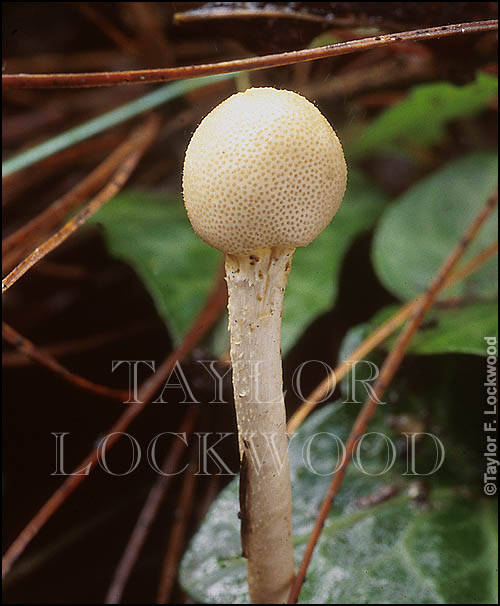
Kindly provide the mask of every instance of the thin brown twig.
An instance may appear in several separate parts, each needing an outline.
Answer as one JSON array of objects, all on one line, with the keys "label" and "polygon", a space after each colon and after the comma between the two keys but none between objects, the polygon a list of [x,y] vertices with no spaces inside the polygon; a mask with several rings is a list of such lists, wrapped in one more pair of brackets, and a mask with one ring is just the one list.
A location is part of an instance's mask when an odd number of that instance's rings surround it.
[{"label": "thin brown twig", "polygon": [[197,477],[195,470],[196,465],[193,461],[187,470],[175,514],[175,521],[169,539],[167,550],[165,556],[159,585],[157,593],[156,603],[160,604],[164,604],[168,603],[177,573],[178,565],[184,543],[187,524],[191,515],[194,505],[194,500],[195,488]]},{"label": "thin brown twig", "polygon": [[105,153],[116,148],[121,143],[122,135],[117,131],[100,134],[73,146],[42,159],[36,165],[36,171],[31,166],[2,177],[2,186],[3,192],[2,207],[11,204],[23,192],[47,178],[57,171],[75,162],[98,153]]},{"label": "thin brown twig", "polygon": [[[75,353],[79,353],[98,348],[117,340],[124,339],[138,333],[146,328],[154,326],[153,324],[141,321],[131,326],[118,330],[104,332],[83,337],[68,340],[60,341],[43,346],[37,346],[37,350],[43,355],[49,354],[54,357],[59,357]],[[2,358],[2,366],[7,367],[19,367],[27,365],[33,360],[24,353],[20,351],[13,352],[4,352]]]},{"label": "thin brown twig", "polygon": [[50,560],[58,556],[73,544],[80,540],[88,533],[100,526],[115,519],[118,512],[130,507],[130,501],[123,500],[118,505],[114,504],[105,511],[99,511],[81,523],[66,531],[52,541],[45,547],[42,548],[29,557],[24,558],[5,580],[3,584],[3,589],[5,590],[13,585],[22,581],[27,577],[35,573],[42,567],[48,564]]},{"label": "thin brown twig", "polygon": [[44,234],[55,228],[72,210],[85,201],[87,197],[108,179],[127,155],[134,151],[142,136],[143,125],[141,125],[120,145],[92,171],[74,187],[38,215],[26,223],[19,229],[3,240],[2,245],[2,254],[5,255],[8,251],[21,242],[32,239],[35,233]]},{"label": "thin brown twig", "polygon": [[162,13],[158,7],[158,3],[142,1],[143,2],[130,2],[122,3],[122,10],[126,11],[129,22],[134,24],[135,42],[142,58],[146,60],[151,67],[165,66],[174,64],[174,49],[173,45],[169,45],[165,36],[167,30]]},{"label": "thin brown twig", "polygon": [[105,17],[102,13],[95,9],[90,3],[85,2],[77,3],[77,8],[91,21],[123,51],[127,54],[134,56],[138,56],[138,51],[134,42]]},{"label": "thin brown twig", "polygon": [[11,116],[3,120],[2,129],[2,145],[7,146],[15,144],[20,140],[24,143],[26,137],[26,133],[29,132],[31,136],[36,137],[39,133],[47,128],[53,127],[63,120],[65,116],[65,112],[59,104],[55,103],[47,106],[38,107],[32,110]]},{"label": "thin brown twig", "polygon": [[[148,379],[142,384],[138,394],[139,404],[131,404],[108,431],[107,449],[111,448],[119,439],[128,426],[142,411],[158,390],[174,368],[176,363],[184,358],[196,345],[214,324],[225,306],[227,301],[227,293],[222,274],[218,276],[216,284],[203,309],[195,320],[179,347],[166,358],[153,376]],[[95,468],[98,457],[98,449],[93,449],[75,469],[73,473],[80,472],[79,475],[70,475],[65,481],[51,496],[44,504],[16,538],[6,552],[2,560],[2,578],[8,573],[14,563],[34,537],[77,487],[90,473]]]},{"label": "thin brown twig", "polygon": [[89,201],[87,205],[45,242],[38,247],[14,268],[2,281],[2,295],[37,263],[67,239],[107,202],[117,194],[126,182],[137,165],[142,156],[152,142],[159,129],[160,121],[158,117],[152,114],[140,131],[141,141],[136,141],[136,146],[114,173],[109,183],[95,196]]},{"label": "thin brown twig", "polygon": [[47,352],[42,352],[31,342],[9,325],[4,322],[2,324],[2,338],[16,348],[20,352],[34,361],[53,372],[69,383],[77,387],[98,395],[108,397],[122,402],[126,401],[129,397],[128,391],[119,389],[112,388],[95,383],[70,371],[63,366],[51,355]]},{"label": "thin brown twig", "polygon": [[478,252],[467,264],[455,271],[449,281],[446,282],[444,288],[448,287],[466,278],[477,270],[493,256],[498,253],[498,240]]},{"label": "thin brown twig", "polygon": [[400,365],[411,341],[417,332],[426,314],[433,304],[438,294],[443,288],[449,276],[466,251],[469,245],[493,211],[498,203],[498,189],[490,198],[472,222],[458,243],[436,273],[425,294],[421,299],[409,322],[401,332],[394,347],[387,356],[382,366],[378,377],[354,424],[346,444],[344,460],[333,477],[322,503],[297,574],[290,592],[288,603],[294,604],[298,599],[314,550],[335,497],[338,492],[353,453],[358,442],[365,432],[368,424],[377,409],[377,405]]},{"label": "thin brown twig", "polygon": [[[115,572],[105,599],[105,604],[116,604],[120,603],[124,589],[151,527],[174,476],[177,472],[177,468],[186,447],[185,441],[178,439],[167,454],[161,469],[162,473],[152,487],[138,518]],[[178,435],[184,435],[186,441],[193,431],[199,408],[195,406],[189,409],[179,430]]]},{"label": "thin brown twig", "polygon": [[[412,315],[420,303],[424,295],[419,295],[401,307],[398,311],[375,330],[344,360],[331,372],[324,379],[299,406],[289,420],[287,426],[287,432],[291,434],[295,432],[301,424],[324,398],[335,388],[336,384],[344,378],[350,370],[354,363],[368,355],[372,350],[384,341]],[[474,272],[498,252],[498,240],[473,257],[468,263],[448,277],[443,286],[443,290],[460,281]]]},{"label": "thin brown twig", "polygon": [[335,22],[336,25],[342,25],[347,24],[351,25],[355,24],[354,18],[345,18],[339,19],[332,16],[294,11],[289,11],[278,7],[274,8],[253,8],[233,9],[229,11],[225,8],[210,8],[210,11],[202,9],[195,9],[191,11],[182,12],[178,12],[173,15],[173,21],[174,25],[181,25],[195,22],[232,19],[282,19],[308,21],[318,23],[331,23]]},{"label": "thin brown twig", "polygon": [[[117,142],[114,134],[112,142],[114,146],[118,146],[113,153],[72,189],[18,230],[6,238],[2,242],[3,266],[6,272],[13,268],[33,246],[34,239],[56,227],[67,214],[81,203],[110,176],[116,166],[134,147],[134,133],[125,142]],[[203,108],[198,102],[195,108],[189,108],[177,114],[175,118],[166,122],[162,127],[158,135],[158,139],[164,139],[204,115]],[[18,178],[15,183],[22,185],[30,174],[39,175],[39,170],[29,173],[26,169],[12,174],[5,178],[3,182],[5,187],[9,182],[9,189],[5,188],[4,191],[9,191],[13,180],[20,174],[23,178],[20,182]],[[87,155],[86,149],[81,148],[81,144],[60,153],[64,154],[75,150],[73,158]],[[146,172],[158,167],[153,164]],[[164,173],[164,162],[162,162],[162,176]],[[39,169],[43,161],[36,165]],[[141,182],[146,177],[142,173]]]},{"label": "thin brown twig", "polygon": [[50,74],[2,74],[2,81],[4,88],[81,88],[113,85],[163,82],[247,70],[254,70],[289,65],[305,61],[309,61],[377,48],[400,42],[423,41],[450,36],[492,31],[498,28],[498,20],[486,20],[469,23],[455,24],[382,35],[347,41],[321,47],[208,64],[167,68],[101,72]]},{"label": "thin brown twig", "polygon": [[475,10],[468,4],[466,10],[445,7],[451,3],[440,3],[440,8],[435,5],[426,14],[422,11],[419,15],[415,14],[414,6],[410,4],[408,9],[399,7],[396,11],[393,3],[318,3],[311,5],[304,3],[213,3],[198,3],[194,6],[185,6],[173,15],[173,25],[195,22],[201,23],[208,20],[226,20],[239,21],[247,19],[290,19],[311,21],[323,24],[331,29],[335,28],[335,34],[344,33],[347,28],[351,28],[353,34],[364,35],[360,32],[357,32],[355,28],[401,27],[405,26],[420,27],[430,26],[440,22],[452,22],[456,14],[461,14],[460,18],[469,21],[496,17],[496,9],[490,5],[486,11],[484,5]]}]

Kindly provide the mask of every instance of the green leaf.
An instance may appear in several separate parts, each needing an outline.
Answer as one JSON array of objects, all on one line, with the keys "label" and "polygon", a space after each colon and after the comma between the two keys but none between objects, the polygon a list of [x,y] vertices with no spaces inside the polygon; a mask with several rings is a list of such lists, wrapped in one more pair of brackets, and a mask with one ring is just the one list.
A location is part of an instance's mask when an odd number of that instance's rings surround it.
[{"label": "green leaf", "polygon": [[424,84],[414,87],[405,100],[383,112],[365,129],[361,137],[348,149],[352,156],[365,154],[369,152],[394,146],[402,147],[428,146],[437,142],[444,136],[447,123],[454,119],[472,116],[483,110],[498,93],[498,78],[485,73],[479,73],[475,81],[461,87],[447,82]]},{"label": "green leaf", "polygon": [[129,263],[136,271],[151,295],[159,311],[176,342],[180,341],[201,309],[213,285],[214,277],[221,255],[199,239],[191,228],[181,198],[148,193],[129,192],[120,194],[94,216],[93,221],[104,225],[108,247],[113,255]]},{"label": "green leaf", "polygon": [[452,491],[441,490],[433,493],[431,509],[417,509],[407,496],[402,496],[362,512],[358,512],[330,524],[318,543],[316,561],[310,569],[301,596],[301,603],[361,604],[365,603],[464,604],[496,603],[495,565],[492,561],[495,553],[494,503],[474,503],[454,495]]},{"label": "green leaf", "polygon": [[382,212],[387,199],[380,189],[353,170],[349,175],[347,191],[339,211],[327,228],[307,247],[297,249],[295,253],[284,302],[282,330],[282,349],[285,354],[294,344],[309,324],[319,315],[333,306],[338,292],[338,282],[343,258],[355,238],[372,227]]},{"label": "green leaf", "polygon": [[[453,353],[470,354],[486,356],[487,345],[484,339],[486,337],[498,337],[498,305],[494,303],[475,303],[456,308],[434,309],[428,313],[420,330],[413,339],[408,351],[412,354],[434,354]],[[394,314],[398,310],[398,306],[389,306],[378,312],[369,323],[370,329],[373,330]],[[394,344],[395,336],[386,342],[385,349],[391,349]]]},{"label": "green leaf", "polygon": [[[496,187],[498,175],[497,155],[493,153],[475,153],[451,163],[419,182],[399,198],[384,214],[377,227],[372,253],[372,257],[377,274],[387,289],[402,299],[410,299],[425,291],[435,273],[445,260]],[[494,299],[497,294],[497,258],[491,260],[475,273],[455,286],[445,291],[444,296],[454,295],[458,297]],[[463,263],[495,241],[497,236],[497,210],[482,228],[465,255]]]},{"label": "green leaf", "polygon": [[[419,506],[408,496],[403,469],[398,462],[388,473],[372,477],[350,465],[338,496],[326,523],[310,565],[299,603],[496,603],[495,508],[492,502],[468,500],[449,488],[431,491],[429,506]],[[215,604],[248,603],[245,563],[241,555],[238,518],[238,484],[235,480],[223,490],[185,553],[180,570],[180,581],[186,591],[198,602]],[[321,501],[331,478],[330,474],[339,460],[332,433],[345,442],[358,406],[335,403],[315,413],[302,425],[290,446],[294,508],[294,542],[296,563],[301,559]],[[380,436],[373,436],[362,452],[362,463],[371,474],[383,470],[387,460],[386,444]],[[397,483],[402,489],[398,496],[376,505],[362,506],[358,500],[384,486]],[[394,440],[394,436],[384,425],[379,415],[369,430],[384,433]],[[310,468],[305,464],[304,451],[310,443]]]}]

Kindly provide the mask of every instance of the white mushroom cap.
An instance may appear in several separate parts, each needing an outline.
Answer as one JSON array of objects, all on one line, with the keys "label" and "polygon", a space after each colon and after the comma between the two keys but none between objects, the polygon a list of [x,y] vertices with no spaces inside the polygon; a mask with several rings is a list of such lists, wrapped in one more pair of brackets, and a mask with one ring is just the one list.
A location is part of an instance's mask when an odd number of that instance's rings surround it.
[{"label": "white mushroom cap", "polygon": [[226,253],[241,254],[272,246],[295,247],[308,245],[329,223],[339,208],[346,187],[347,169],[341,144],[330,124],[313,104],[295,92],[270,88],[252,88],[242,93],[234,94],[216,107],[205,117],[196,130],[186,151],[183,176],[183,191],[186,210],[195,232],[210,245]]}]

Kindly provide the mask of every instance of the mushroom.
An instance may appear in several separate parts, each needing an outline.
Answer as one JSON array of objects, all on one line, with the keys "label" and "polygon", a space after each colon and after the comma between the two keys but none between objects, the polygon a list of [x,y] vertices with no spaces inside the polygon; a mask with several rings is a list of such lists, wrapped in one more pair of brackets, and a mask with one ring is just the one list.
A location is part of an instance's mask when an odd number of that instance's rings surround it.
[{"label": "mushroom", "polygon": [[281,321],[283,297],[295,248],[308,245],[329,223],[338,209],[346,188],[347,169],[341,144],[330,124],[313,104],[296,92],[267,88],[254,88],[232,95],[209,113],[194,132],[186,152],[183,175],[183,191],[186,210],[194,230],[205,242],[225,253],[234,396],[238,429],[241,468],[240,495],[243,553],[247,560],[249,593],[252,603],[285,603],[294,577],[291,491],[281,359]]}]

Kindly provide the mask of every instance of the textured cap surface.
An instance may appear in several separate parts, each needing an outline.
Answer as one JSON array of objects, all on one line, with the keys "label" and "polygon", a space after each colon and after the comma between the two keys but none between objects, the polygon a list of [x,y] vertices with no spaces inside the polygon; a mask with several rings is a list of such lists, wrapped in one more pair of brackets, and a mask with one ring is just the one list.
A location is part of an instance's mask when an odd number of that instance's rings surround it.
[{"label": "textured cap surface", "polygon": [[196,130],[186,151],[183,176],[183,190],[186,209],[194,230],[205,242],[226,253],[239,254],[273,246],[297,247],[309,244],[328,224],[338,209],[345,191],[347,176],[347,169],[341,145],[332,127],[313,104],[297,93],[270,88],[253,88],[229,97],[206,116]]}]

